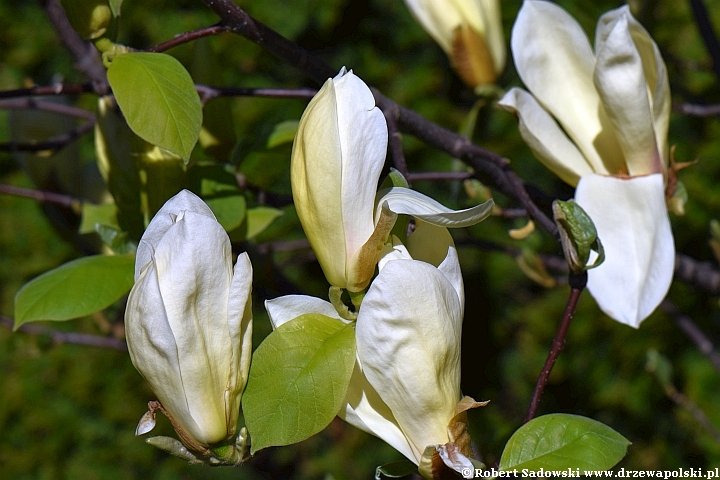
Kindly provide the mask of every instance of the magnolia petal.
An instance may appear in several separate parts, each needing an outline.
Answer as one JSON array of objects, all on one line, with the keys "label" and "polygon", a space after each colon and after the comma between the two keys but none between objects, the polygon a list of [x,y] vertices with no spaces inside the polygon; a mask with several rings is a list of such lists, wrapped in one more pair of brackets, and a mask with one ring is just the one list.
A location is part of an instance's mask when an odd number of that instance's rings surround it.
[{"label": "magnolia petal", "polygon": [[462,315],[463,307],[453,286],[438,269],[424,262],[412,260],[394,260],[387,263],[371,285],[363,301],[356,324],[357,354],[367,379],[392,411],[399,426],[408,440],[415,458],[419,458],[427,445],[448,442],[447,426],[454,414],[455,406],[460,398],[460,372],[459,367]]},{"label": "magnolia petal", "polygon": [[128,298],[125,319],[126,340],[132,362],[140,373],[153,387],[155,394],[168,411],[172,411],[176,421],[180,422],[187,432],[196,432],[201,430],[190,413],[185,397],[176,393],[184,390],[179,364],[178,351],[172,331],[169,325],[166,312],[158,301],[161,297],[156,270],[151,262],[143,268]]},{"label": "magnolia petal", "polygon": [[411,447],[387,404],[383,401],[378,393],[369,382],[364,374],[358,360],[354,368],[346,395],[344,404],[338,413],[341,418],[354,426],[383,440],[404,455],[410,460],[417,464],[419,459],[415,456]]},{"label": "magnolia petal", "polygon": [[183,211],[190,211],[215,219],[214,215],[208,206],[195,194],[187,190],[182,190],[163,205],[150,222],[139,243],[136,253],[135,281],[137,281],[142,267],[151,261],[155,248],[167,230],[172,227],[178,214]]},{"label": "magnolia petal", "polygon": [[300,316],[309,313],[318,313],[347,323],[347,321],[340,318],[334,307],[327,301],[314,297],[302,295],[288,295],[265,301],[265,306],[274,330],[283,324]]},{"label": "magnolia petal", "polygon": [[[619,171],[623,163],[620,150],[593,83],[594,56],[587,37],[578,22],[564,10],[551,2],[534,0],[525,0],[519,12],[512,31],[511,45],[516,67],[522,80],[537,100],[560,124],[580,150],[596,172],[603,173],[606,168],[612,173]],[[614,159],[612,165],[608,164],[608,159]]]},{"label": "magnolia petal", "polygon": [[380,205],[380,214],[374,229],[369,237],[363,245],[356,252],[348,266],[346,275],[347,281],[346,287],[349,292],[359,292],[365,289],[371,280],[385,244],[397,219],[397,213],[391,211],[388,206],[386,201]]},{"label": "magnolia petal", "polygon": [[609,118],[612,123],[626,162],[627,170],[613,173],[627,173],[631,176],[645,175],[662,172],[662,163],[657,145],[652,112],[648,94],[648,86],[645,78],[642,59],[633,40],[629,27],[630,12],[628,6],[617,10],[619,14],[609,17],[598,23],[596,35],[596,46],[597,60],[594,81]]},{"label": "magnolia petal", "polygon": [[223,394],[226,388],[230,374],[231,343],[227,315],[229,293],[231,281],[231,255],[229,238],[217,221],[193,212],[186,211],[165,234],[155,250],[154,263],[156,268],[160,294],[178,351],[183,353],[178,358],[183,387],[188,410],[201,430],[189,430],[190,436],[196,440],[208,444],[224,440],[226,436],[225,400]]},{"label": "magnolia petal", "polygon": [[404,0],[413,15],[425,30],[440,46],[448,55],[452,50],[452,46],[453,32],[463,21],[460,11],[452,1],[425,0]]},{"label": "magnolia petal", "polygon": [[[671,105],[671,101],[667,71],[658,47],[646,30],[632,15],[628,7],[624,6],[606,13],[599,19],[596,34],[596,50],[599,56],[602,47],[617,28],[627,29],[627,34],[634,45],[626,45],[625,48],[634,48],[636,53],[627,58],[623,58],[621,62],[633,63],[632,67],[641,69],[645,89],[633,103],[648,99],[656,139],[655,143],[660,151],[660,155],[663,161],[662,168],[667,168],[668,156],[667,134],[668,130]],[[641,175],[642,167],[636,173],[632,173],[634,166],[630,165],[631,175]],[[616,42],[626,36],[615,32]],[[657,171],[644,173],[656,173],[662,170]],[[638,66],[637,55],[640,60]]]},{"label": "magnolia petal", "polygon": [[[507,51],[505,39],[503,33],[500,0],[480,0],[477,2],[480,12],[480,16],[483,21],[483,28],[479,31],[484,34],[491,53],[496,73],[499,74],[505,66]],[[461,5],[469,2],[460,1]]]},{"label": "magnolia petal", "polygon": [[230,335],[232,358],[230,362],[230,369],[228,383],[225,393],[226,414],[228,435],[233,435],[236,431],[241,399],[241,394],[247,382],[252,352],[252,309],[251,296],[253,272],[249,256],[244,252],[238,256],[230,286],[227,317],[228,327]]},{"label": "magnolia petal", "polygon": [[442,205],[429,197],[411,189],[400,187],[394,187],[377,192],[377,203],[376,218],[380,217],[382,206],[387,202],[389,209],[394,213],[411,215],[424,221],[435,225],[453,228],[459,228],[473,225],[485,219],[491,214],[494,204],[492,199],[469,209],[454,211]]},{"label": "magnolia petal", "polygon": [[592,218],[605,251],[606,261],[598,267],[588,271],[588,289],[604,312],[617,321],[637,328],[644,319],[652,313],[666,295],[673,277],[675,253],[673,238],[665,202],[665,192],[662,173],[628,179],[590,175],[582,177],[577,188],[575,198],[577,202]]},{"label": "magnolia petal", "polygon": [[[522,89],[513,88],[498,102],[499,106],[518,115],[519,121],[519,130],[523,139],[541,162],[561,179],[574,187],[582,176],[594,172],[593,167],[572,142],[568,138],[553,118],[537,101],[531,94]],[[600,173],[607,173],[604,166],[600,164]]]},{"label": "magnolia petal", "polygon": [[[375,205],[374,201],[387,150],[388,132],[384,115],[375,105],[374,97],[367,85],[350,71],[334,78],[337,114],[337,126],[342,156],[341,175],[342,180],[341,198],[333,200],[341,203],[343,223],[347,256],[346,275],[358,251],[364,246],[375,230],[374,213]],[[327,205],[322,201],[316,208],[324,209]]]},{"label": "magnolia petal", "polygon": [[333,78],[329,79],[309,103],[301,117],[293,146],[291,158],[291,182],[293,199],[300,222],[328,281],[333,285],[344,286],[346,257],[345,246],[345,233],[343,225],[342,188],[342,153],[337,110],[337,100]]}]

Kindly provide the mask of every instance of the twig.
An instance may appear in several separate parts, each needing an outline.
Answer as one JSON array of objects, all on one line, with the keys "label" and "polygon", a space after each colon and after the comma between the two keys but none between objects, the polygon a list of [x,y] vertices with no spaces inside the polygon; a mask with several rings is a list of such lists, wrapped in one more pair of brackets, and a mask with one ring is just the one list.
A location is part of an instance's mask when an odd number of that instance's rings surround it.
[{"label": "twig", "polygon": [[677,253],[675,263],[675,279],[699,288],[713,296],[720,296],[720,273],[712,263],[697,260],[681,253]]},{"label": "twig", "polygon": [[443,172],[408,172],[406,178],[410,181],[428,181],[451,180],[464,180],[473,177],[473,174],[469,172],[455,172],[445,171]]},{"label": "twig", "polygon": [[702,427],[714,438],[716,442],[720,443],[720,432],[710,420],[705,413],[696,403],[673,387],[670,389],[666,389],[666,394],[674,403],[688,411],[698,423]]},{"label": "twig", "polygon": [[716,77],[720,82],[720,43],[712,25],[707,9],[702,0],[690,0],[690,4],[701,36],[712,59],[713,65],[713,70],[715,73]]},{"label": "twig", "polygon": [[228,27],[219,24],[212,26],[203,28],[177,35],[171,40],[162,43],[148,49],[147,52],[163,52],[175,47],[203,37],[214,35],[228,31]]},{"label": "twig", "polygon": [[33,109],[51,112],[59,114],[81,118],[94,121],[96,117],[94,113],[84,109],[59,103],[39,101],[33,98],[16,98],[12,99],[0,100],[0,109]]},{"label": "twig", "polygon": [[410,187],[411,182],[402,146],[402,136],[398,129],[396,119],[397,121],[398,109],[396,104],[389,106],[391,107],[382,111],[386,120],[388,131],[388,138],[390,150],[394,166],[405,178]]},{"label": "twig", "polygon": [[708,359],[715,369],[720,373],[720,354],[714,347],[713,343],[694,321],[688,316],[682,313],[676,305],[666,299],[661,303],[661,309],[674,317],[676,323],[683,332],[697,347]]},{"label": "twig", "polygon": [[62,42],[71,54],[75,60],[76,68],[85,74],[90,80],[94,91],[101,95],[107,94],[109,90],[105,69],[100,59],[97,49],[91,44],[83,40],[72,27],[59,1],[60,0],[45,0],[44,5],[45,11]]},{"label": "twig", "polygon": [[0,99],[20,97],[41,96],[57,95],[66,94],[71,95],[76,94],[89,93],[94,91],[92,84],[88,83],[82,84],[64,84],[58,83],[58,84],[47,86],[40,86],[4,91],[0,91]]},{"label": "twig", "polygon": [[95,120],[86,122],[73,130],[66,133],[55,136],[43,141],[17,142],[15,141],[0,143],[0,152],[12,152],[25,151],[29,152],[48,151],[54,151],[62,149],[76,139],[89,132],[94,128]]},{"label": "twig", "polygon": [[203,103],[215,98],[221,97],[238,96],[250,96],[267,98],[290,99],[311,99],[317,92],[317,90],[308,88],[294,89],[264,88],[221,87],[216,87],[199,84],[194,85],[202,99]]},{"label": "twig", "polygon": [[42,191],[24,188],[11,185],[0,184],[0,194],[4,194],[33,199],[43,203],[51,203],[61,205],[75,210],[79,210],[81,206],[85,201],[71,196],[52,192]]},{"label": "twig", "polygon": [[[63,332],[40,325],[34,324],[24,324],[17,329],[17,331],[36,336],[48,336],[57,344],[74,344],[91,346],[127,352],[127,346],[125,342],[116,338],[72,332]],[[14,321],[10,318],[0,314],[0,323],[11,330],[14,326]]]},{"label": "twig", "polygon": [[703,105],[683,103],[681,104],[675,104],[673,107],[674,110],[683,114],[701,117],[711,116],[715,116],[720,115],[720,104],[715,104]]},{"label": "twig", "polygon": [[587,280],[587,271],[580,274],[570,274],[569,279],[571,290],[569,298],[559,327],[553,342],[551,350],[542,369],[534,390],[530,405],[524,420],[525,424],[535,417],[543,391],[546,385],[553,367],[557,358],[564,347],[566,335],[580,296],[585,287]]}]

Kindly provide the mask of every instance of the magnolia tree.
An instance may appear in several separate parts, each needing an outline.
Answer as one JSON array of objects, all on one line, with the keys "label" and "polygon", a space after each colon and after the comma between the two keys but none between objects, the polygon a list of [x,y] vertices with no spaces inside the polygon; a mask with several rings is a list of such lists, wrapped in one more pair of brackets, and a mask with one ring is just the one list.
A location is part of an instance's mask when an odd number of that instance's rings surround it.
[{"label": "magnolia tree", "polygon": [[[49,270],[16,289],[13,318],[2,319],[34,341],[50,334],[55,340],[126,351],[137,372],[123,386],[122,420],[104,447],[116,453],[133,431],[145,455],[155,447],[192,464],[220,466],[213,474],[247,478],[264,471],[272,476],[471,478],[562,473],[569,477],[621,468],[711,467],[720,455],[716,395],[720,387],[720,359],[711,341],[718,307],[705,301],[720,291],[720,272],[705,260],[720,255],[720,226],[709,221],[717,196],[703,183],[715,170],[685,174],[699,132],[688,127],[689,115],[714,115],[720,108],[682,103],[717,87],[716,81],[687,83],[693,60],[680,57],[667,28],[669,5],[639,2],[606,10],[565,2],[581,21],[555,2],[529,0],[501,6],[499,0],[411,0],[371,4],[331,2],[289,7],[305,16],[297,21],[272,25],[278,9],[211,0],[181,6],[192,14],[168,17],[173,29],[163,40],[163,15],[120,0],[47,0],[42,8],[75,63],[64,80],[13,66],[0,94],[0,108],[10,110],[3,194],[35,198],[67,242],[86,254]],[[691,7],[716,67],[720,50],[704,5],[697,0]],[[330,450],[352,468],[307,467],[324,455],[302,447],[345,442],[345,450]],[[678,149],[671,147],[671,85],[677,86]],[[385,46],[371,40],[393,38],[391,68],[378,68]],[[73,333],[33,323],[79,319]],[[694,191],[700,199],[694,224],[682,218]],[[344,41],[311,39],[316,32],[347,31]],[[682,366],[688,393],[675,387],[673,362]],[[33,76],[25,88],[12,87],[15,72]],[[413,33],[377,33],[372,22]],[[389,447],[360,453],[358,446],[382,443]],[[652,26],[664,32],[665,45],[653,39]],[[244,45],[243,56],[232,56],[237,41]],[[113,372],[91,371],[102,382]],[[199,467],[186,475],[211,475]],[[685,230],[675,242],[672,226]],[[282,97],[285,107],[266,106]],[[586,31],[596,21],[593,42]]]}]

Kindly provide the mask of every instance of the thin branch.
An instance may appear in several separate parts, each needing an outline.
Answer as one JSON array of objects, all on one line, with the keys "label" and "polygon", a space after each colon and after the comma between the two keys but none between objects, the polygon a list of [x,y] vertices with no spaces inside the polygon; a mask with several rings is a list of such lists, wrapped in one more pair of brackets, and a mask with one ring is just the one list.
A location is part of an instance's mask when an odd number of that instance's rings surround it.
[{"label": "thin branch", "polygon": [[[125,342],[116,338],[72,332],[65,332],[49,328],[41,325],[33,324],[24,324],[17,329],[18,332],[22,332],[34,336],[49,336],[55,344],[74,344],[98,347],[127,352],[127,346]],[[14,322],[11,318],[0,314],[0,324],[13,330]]]},{"label": "thin branch", "polygon": [[697,260],[684,254],[678,252],[676,255],[675,266],[675,274],[674,279],[696,287],[713,296],[720,296],[720,272],[712,263]]},{"label": "thin branch", "polygon": [[703,105],[683,103],[681,104],[675,104],[672,108],[676,111],[683,114],[701,117],[714,116],[720,115],[720,104],[715,104]]},{"label": "thin branch", "polygon": [[412,184],[410,177],[402,146],[402,134],[398,131],[397,122],[396,123],[397,117],[399,111],[396,104],[389,106],[391,107],[382,111],[386,120],[388,131],[388,138],[390,150],[394,166],[405,178],[409,186]]},{"label": "thin branch", "polygon": [[714,344],[693,320],[688,316],[682,313],[676,305],[666,299],[661,303],[661,309],[665,312],[673,316],[677,325],[683,332],[697,347],[708,359],[719,374],[720,372],[720,354],[715,348]]},{"label": "thin branch", "polygon": [[66,133],[52,137],[43,141],[19,142],[15,141],[0,143],[0,152],[15,152],[24,151],[28,152],[49,151],[56,151],[63,148],[83,135],[93,130],[95,124],[94,120],[86,122],[73,130]]},{"label": "thin branch", "polygon": [[0,184],[0,194],[3,194],[28,198],[36,200],[42,203],[51,203],[61,205],[79,211],[83,203],[88,203],[83,200],[67,195],[57,193],[30,189],[4,184]]},{"label": "thin branch", "polygon": [[249,96],[267,98],[290,99],[310,99],[317,93],[316,89],[305,88],[295,89],[263,88],[222,87],[216,87],[199,84],[194,85],[201,98],[204,103],[212,99],[220,97],[241,96]]},{"label": "thin branch", "polygon": [[105,70],[97,50],[92,44],[83,40],[72,27],[59,0],[45,0],[44,5],[46,13],[54,27],[58,36],[75,60],[75,64],[77,69],[82,72],[90,79],[94,91],[101,95],[108,93],[109,89]]},{"label": "thin branch", "polygon": [[551,350],[542,369],[534,390],[530,405],[524,420],[525,423],[533,419],[536,415],[541,397],[557,358],[564,347],[567,332],[581,294],[585,287],[587,280],[587,274],[585,271],[583,274],[577,275],[571,273],[569,277],[569,282],[571,286],[571,292],[559,327],[553,342]]},{"label": "thin branch", "polygon": [[442,172],[408,172],[406,178],[410,181],[430,181],[453,180],[464,180],[473,177],[473,174],[469,172],[452,172],[444,171]]},{"label": "thin branch", "polygon": [[15,99],[0,100],[0,109],[33,109],[51,112],[55,113],[94,121],[96,117],[94,113],[84,109],[59,103],[42,101],[37,100],[33,98],[13,98]]},{"label": "thin branch", "polygon": [[65,94],[72,95],[76,94],[89,93],[95,91],[91,83],[79,84],[66,84],[58,83],[58,84],[47,86],[40,86],[4,91],[0,91],[0,99],[20,97],[42,96],[59,95]]},{"label": "thin branch", "polygon": [[147,52],[163,52],[180,45],[208,36],[216,35],[228,31],[228,27],[219,24],[212,26],[203,28],[177,35],[171,40],[162,43],[148,49]]},{"label": "thin branch", "polygon": [[690,0],[690,4],[701,36],[712,59],[713,65],[713,70],[717,78],[720,82],[720,43],[712,25],[709,14],[705,5],[702,0]]}]

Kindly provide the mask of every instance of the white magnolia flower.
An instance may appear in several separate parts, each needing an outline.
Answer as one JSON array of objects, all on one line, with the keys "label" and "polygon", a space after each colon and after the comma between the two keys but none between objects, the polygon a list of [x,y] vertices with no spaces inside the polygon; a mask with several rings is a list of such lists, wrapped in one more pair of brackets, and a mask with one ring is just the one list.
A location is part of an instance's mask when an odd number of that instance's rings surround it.
[{"label": "white magnolia flower", "polygon": [[[462,398],[460,387],[460,347],[464,300],[462,278],[456,252],[447,229],[420,222],[407,247],[399,244],[380,261],[380,273],[373,281],[363,300],[356,322],[357,362],[350,381],[344,404],[338,415],[353,425],[384,440],[420,467],[421,473],[431,479],[431,457],[436,450],[444,462],[459,472],[463,467],[474,468],[466,456],[470,453],[463,421],[465,410],[482,405],[467,398],[459,405]],[[274,328],[305,313],[318,313],[343,321],[330,303],[316,298],[303,296],[285,296],[265,303]],[[426,261],[411,258],[408,250]]]},{"label": "white magnolia flower", "polygon": [[241,396],[247,381],[252,348],[251,343],[252,328],[251,297],[252,268],[247,254],[240,255],[233,271],[229,238],[205,203],[191,192],[182,191],[166,203],[151,221],[138,246],[136,263],[135,284],[129,296],[125,318],[127,344],[133,364],[149,383],[164,408],[170,415],[181,439],[191,449],[201,451],[209,445],[231,438],[236,432]]},{"label": "white magnolia flower", "polygon": [[665,201],[669,157],[667,139],[670,109],[670,95],[666,69],[657,46],[647,32],[632,16],[627,6],[606,13],[598,20],[594,53],[580,25],[563,9],[547,1],[525,0],[512,29],[512,49],[517,71],[530,92],[514,87],[499,103],[519,116],[521,134],[539,160],[566,182],[577,187],[575,200],[592,218],[605,249],[606,261],[599,267],[588,271],[588,288],[604,312],[621,323],[637,327],[661,302],[670,286],[674,268],[674,244]]},{"label": "white magnolia flower", "polygon": [[494,83],[497,77],[504,67],[506,58],[506,50],[502,27],[500,0],[404,0],[412,14],[433,39],[437,42],[450,58],[454,67],[465,83],[472,87]]},{"label": "white magnolia flower", "polygon": [[455,227],[473,225],[489,215],[492,208],[491,202],[466,210],[455,212],[410,189],[396,187],[376,194],[380,175],[384,164],[388,138],[387,128],[383,114],[376,106],[371,91],[358,77],[343,68],[336,78],[329,79],[309,104],[301,117],[293,147],[291,167],[292,192],[299,218],[309,241],[330,284],[354,292],[361,291],[367,287],[374,272],[380,253],[398,214],[409,214],[436,224]]}]

